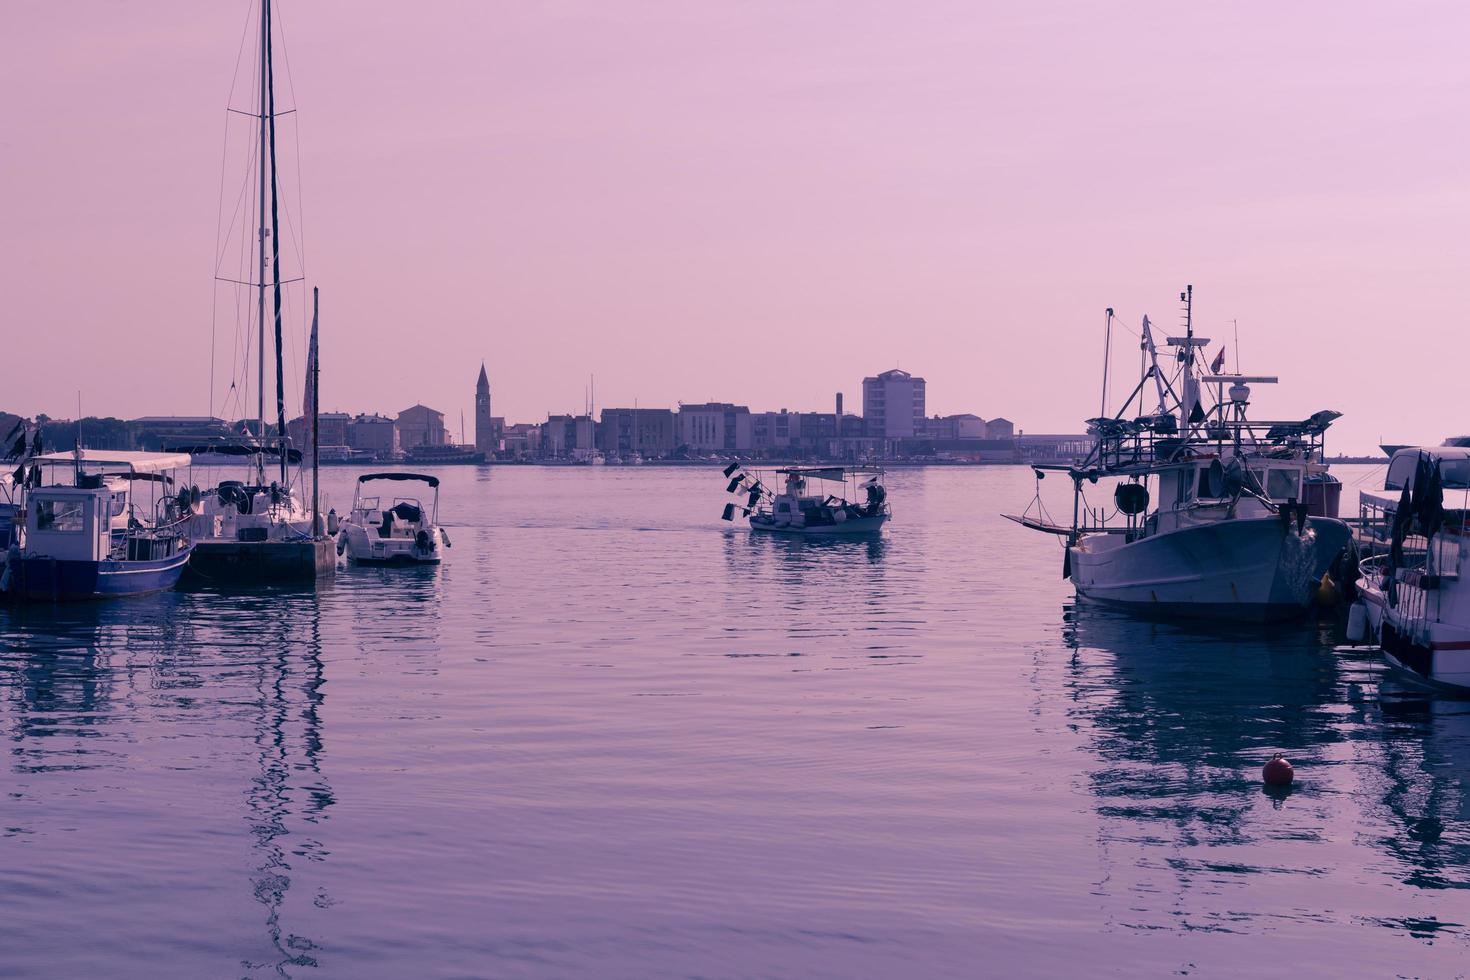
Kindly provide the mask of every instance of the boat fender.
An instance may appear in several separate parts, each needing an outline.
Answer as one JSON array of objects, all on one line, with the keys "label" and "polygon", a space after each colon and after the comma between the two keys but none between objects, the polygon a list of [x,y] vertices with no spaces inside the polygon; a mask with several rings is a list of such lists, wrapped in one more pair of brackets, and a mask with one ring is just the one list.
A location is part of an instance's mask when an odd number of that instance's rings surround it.
[{"label": "boat fender", "polygon": [[343,554],[348,543],[346,534],[339,536],[337,542],[337,553],[339,556]]},{"label": "boat fender", "polygon": [[427,531],[421,529],[416,533],[415,538],[416,544],[421,551],[426,551],[431,550],[431,540]]},{"label": "boat fender", "polygon": [[440,528],[439,531],[440,536],[443,542],[446,547],[452,547],[452,542],[444,529]]},{"label": "boat fender", "polygon": [[334,508],[331,508],[327,515],[327,526],[328,534],[335,536],[338,532],[340,527],[339,518]]},{"label": "boat fender", "polygon": [[837,508],[832,513],[832,518],[835,523],[842,523],[846,521],[848,515],[844,508]]},{"label": "boat fender", "polygon": [[1365,604],[1361,601],[1357,601],[1350,607],[1346,629],[1346,639],[1351,643],[1361,643],[1366,639],[1367,629],[1367,610]]},{"label": "boat fender", "polygon": [[1314,602],[1320,609],[1331,609],[1336,607],[1341,600],[1341,594],[1336,584],[1332,579],[1329,573],[1324,572],[1314,592]]}]

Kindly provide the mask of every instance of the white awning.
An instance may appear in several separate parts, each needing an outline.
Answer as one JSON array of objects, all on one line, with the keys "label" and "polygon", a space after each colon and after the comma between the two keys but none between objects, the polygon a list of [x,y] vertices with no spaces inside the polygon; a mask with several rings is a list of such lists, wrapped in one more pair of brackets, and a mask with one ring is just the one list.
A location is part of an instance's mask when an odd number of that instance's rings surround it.
[{"label": "white awning", "polygon": [[[191,458],[188,454],[82,449],[81,462],[86,469],[93,471],[109,467],[115,467],[139,474],[153,474],[190,467]],[[77,458],[73,451],[49,453],[36,458],[38,462],[49,466],[72,465]]]}]

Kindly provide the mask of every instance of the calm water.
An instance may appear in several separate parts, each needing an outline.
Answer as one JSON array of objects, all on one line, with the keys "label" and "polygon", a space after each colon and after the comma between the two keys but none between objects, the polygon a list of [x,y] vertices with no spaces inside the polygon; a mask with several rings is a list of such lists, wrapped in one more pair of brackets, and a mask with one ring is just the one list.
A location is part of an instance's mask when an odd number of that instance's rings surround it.
[{"label": "calm water", "polygon": [[[608,469],[446,469],[441,513],[455,544],[440,571],[345,570],[321,595],[170,595],[104,605],[0,611],[0,735],[5,741],[0,849],[0,975],[236,977],[1118,975],[1463,975],[1470,967],[1470,705],[1397,690],[1371,655],[1335,648],[1330,624],[1222,634],[1129,620],[1074,605],[1055,543],[995,516],[1024,506],[1034,487],[1024,468],[900,471],[889,480],[897,518],[880,541],[784,543],[720,524],[723,482],[715,470]],[[1297,764],[1298,786],[1283,799],[1262,792],[1258,768],[1278,748]],[[350,500],[350,471],[328,473],[339,510]]]}]

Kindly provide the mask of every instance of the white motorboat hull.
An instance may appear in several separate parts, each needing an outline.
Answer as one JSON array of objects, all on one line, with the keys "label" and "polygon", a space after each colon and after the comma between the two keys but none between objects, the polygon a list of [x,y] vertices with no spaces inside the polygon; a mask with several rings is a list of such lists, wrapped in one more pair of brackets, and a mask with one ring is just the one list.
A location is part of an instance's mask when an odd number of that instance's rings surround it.
[{"label": "white motorboat hull", "polygon": [[879,531],[889,518],[889,514],[883,513],[870,517],[850,518],[840,523],[806,526],[791,524],[778,524],[773,520],[754,515],[750,519],[751,530],[781,534],[817,537],[828,537],[870,534]]},{"label": "white motorboat hull", "polygon": [[1187,527],[1125,543],[1110,535],[1085,535],[1069,549],[1071,575],[1079,597],[1147,614],[1266,622],[1294,617],[1303,614],[1311,603],[1312,589],[1351,536],[1346,525],[1336,520],[1313,517],[1305,533],[1275,517],[1224,520]]},{"label": "white motorboat hull", "polygon": [[340,532],[343,543],[342,548],[350,562],[357,565],[397,566],[434,565],[440,564],[447,541],[441,529],[434,527],[423,532],[428,536],[428,547],[421,546],[415,537],[390,536],[385,538],[377,535],[376,529],[349,523],[344,525]]},{"label": "white motorboat hull", "polygon": [[1391,607],[1380,580],[1364,578],[1358,581],[1359,595],[1365,607],[1368,637],[1379,646],[1389,666],[1405,678],[1430,687],[1463,695],[1470,695],[1470,626],[1438,621],[1420,622],[1417,630],[1399,610]]}]

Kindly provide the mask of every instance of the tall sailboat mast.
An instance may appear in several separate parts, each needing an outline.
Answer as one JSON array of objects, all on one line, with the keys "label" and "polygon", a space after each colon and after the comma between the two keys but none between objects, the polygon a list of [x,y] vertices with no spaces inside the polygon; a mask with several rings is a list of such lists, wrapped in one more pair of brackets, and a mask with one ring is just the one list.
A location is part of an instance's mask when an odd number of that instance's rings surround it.
[{"label": "tall sailboat mast", "polygon": [[267,45],[264,71],[267,79],[270,169],[272,268],[276,397],[277,441],[280,459],[280,486],[289,487],[283,368],[282,296],[281,290],[277,168],[272,51],[270,45],[270,0],[262,0],[265,16]]},{"label": "tall sailboat mast", "polygon": [[[264,418],[265,311],[266,293],[266,237],[268,233],[266,210],[267,176],[267,141],[268,81],[266,64],[269,44],[269,0],[261,0],[261,21],[259,67],[260,82],[259,101],[259,162],[258,169],[259,183],[258,194],[259,210],[258,233],[258,373],[257,386],[258,404],[256,433],[258,448],[263,450],[266,444]],[[258,482],[264,484],[264,455],[256,455]]]}]

